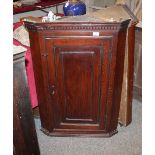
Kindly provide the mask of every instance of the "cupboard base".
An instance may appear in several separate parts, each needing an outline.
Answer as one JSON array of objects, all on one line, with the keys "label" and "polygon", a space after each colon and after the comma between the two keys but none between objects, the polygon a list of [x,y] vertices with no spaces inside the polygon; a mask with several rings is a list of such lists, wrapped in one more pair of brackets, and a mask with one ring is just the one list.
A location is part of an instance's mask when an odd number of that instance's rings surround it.
[{"label": "cupboard base", "polygon": [[107,132],[101,130],[99,131],[79,131],[75,130],[77,131],[66,130],[62,129],[64,130],[56,129],[56,131],[50,132],[42,127],[41,126],[41,131],[48,136],[63,137],[110,137],[116,134],[117,132],[118,134],[118,130],[117,129],[107,133]]}]

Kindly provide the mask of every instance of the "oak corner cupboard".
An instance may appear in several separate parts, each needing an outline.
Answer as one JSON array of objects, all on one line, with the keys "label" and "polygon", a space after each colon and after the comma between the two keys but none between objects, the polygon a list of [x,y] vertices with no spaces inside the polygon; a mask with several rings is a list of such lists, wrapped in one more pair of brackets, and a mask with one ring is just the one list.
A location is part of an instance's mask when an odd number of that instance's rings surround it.
[{"label": "oak corner cupboard", "polygon": [[120,21],[105,21],[85,15],[84,16],[66,17],[52,23],[37,23],[25,22],[25,25],[29,32],[30,42],[31,46],[34,71],[39,106],[42,131],[48,135],[53,136],[84,136],[107,137],[117,133],[117,127],[121,94],[123,73],[126,35],[127,28],[130,20]]}]

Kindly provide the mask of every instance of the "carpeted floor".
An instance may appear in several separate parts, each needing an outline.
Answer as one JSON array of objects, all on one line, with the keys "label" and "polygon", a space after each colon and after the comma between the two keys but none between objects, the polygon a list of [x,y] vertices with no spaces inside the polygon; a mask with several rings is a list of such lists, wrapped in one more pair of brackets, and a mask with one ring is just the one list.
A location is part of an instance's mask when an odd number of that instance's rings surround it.
[{"label": "carpeted floor", "polygon": [[141,155],[142,153],[142,104],[136,100],[133,100],[133,120],[131,124],[127,127],[122,127],[118,126],[118,134],[115,135],[110,138],[85,138],[65,137],[49,137],[44,134],[40,131],[40,121],[39,119],[35,119],[36,128],[41,154],[42,155]]}]

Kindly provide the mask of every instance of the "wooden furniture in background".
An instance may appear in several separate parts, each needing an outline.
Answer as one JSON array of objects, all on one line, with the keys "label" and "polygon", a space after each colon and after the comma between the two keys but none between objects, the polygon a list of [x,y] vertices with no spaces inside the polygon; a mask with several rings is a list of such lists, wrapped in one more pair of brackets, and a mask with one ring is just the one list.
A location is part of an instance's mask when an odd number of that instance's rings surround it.
[{"label": "wooden furniture in background", "polygon": [[13,59],[13,140],[14,148],[13,150],[15,155],[38,155],[40,154],[37,137],[36,134],[34,122],[32,115],[32,110],[30,104],[29,96],[29,92],[27,84],[26,74],[25,67],[25,63],[24,52],[16,54],[14,54]]},{"label": "wooden furniture in background", "polygon": [[126,126],[130,124],[132,120],[132,108],[133,90],[134,72],[134,62],[135,44],[135,27],[138,22],[138,20],[136,17],[130,10],[126,5],[122,5],[124,9],[128,14],[131,20],[130,26],[129,26],[128,30],[126,46],[125,59],[124,64],[125,68],[124,66],[123,84],[122,89],[121,102],[119,115],[119,119],[120,123]]},{"label": "wooden furniture in background", "polygon": [[[44,12],[48,12],[43,9],[51,7],[56,7],[56,13],[58,13],[58,6],[67,1],[65,0],[41,0],[40,2],[32,4],[33,5],[23,5],[20,7],[13,7],[13,14],[17,14],[27,12],[29,11],[40,10]],[[21,2],[22,4],[22,1]]]},{"label": "wooden furniture in background", "polygon": [[134,63],[135,61],[134,66],[134,98],[135,98],[141,101],[142,99],[142,28],[140,27],[136,27],[135,32],[135,52]]},{"label": "wooden furniture in background", "polygon": [[103,20],[86,15],[86,16],[63,18],[53,23],[36,23],[24,22],[29,32],[33,64],[38,98],[42,130],[47,134],[53,136],[65,136],[69,135],[80,136],[111,136],[117,132],[118,118],[122,84],[125,48],[126,34],[129,20],[118,22],[106,22]]},{"label": "wooden furniture in background", "polygon": [[134,69],[134,52],[135,34],[135,27],[136,23],[131,23],[131,25],[128,29],[127,39],[126,46],[125,58],[124,65],[123,82],[122,88],[121,101],[119,116],[119,121],[122,125],[126,126],[130,124],[132,120],[132,107],[133,91],[133,87]]}]

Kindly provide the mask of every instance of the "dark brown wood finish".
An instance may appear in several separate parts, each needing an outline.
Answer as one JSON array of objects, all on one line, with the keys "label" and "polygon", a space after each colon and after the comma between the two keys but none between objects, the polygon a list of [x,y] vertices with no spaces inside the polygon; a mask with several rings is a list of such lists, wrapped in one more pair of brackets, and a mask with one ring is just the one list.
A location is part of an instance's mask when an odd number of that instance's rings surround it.
[{"label": "dark brown wood finish", "polygon": [[25,52],[14,55],[13,68],[13,138],[14,148],[13,150],[14,154],[19,155],[40,155],[39,148],[36,133],[34,123],[34,119],[33,121],[31,106],[30,107],[29,93],[27,83],[25,67],[25,60],[24,56]]},{"label": "dark brown wood finish", "polygon": [[[94,136],[111,136],[117,132],[117,127],[120,101],[122,84],[125,44],[126,32],[129,20],[119,23],[106,23],[102,22],[98,23],[82,22],[66,22],[44,23],[33,23],[25,22],[26,27],[28,28],[30,39],[32,52],[32,56],[39,104],[42,129],[46,134],[60,136],[87,136],[85,135]],[[93,36],[94,32],[98,32],[99,36]]]}]

